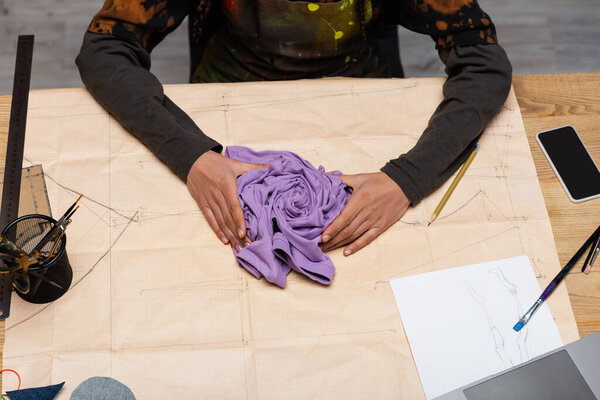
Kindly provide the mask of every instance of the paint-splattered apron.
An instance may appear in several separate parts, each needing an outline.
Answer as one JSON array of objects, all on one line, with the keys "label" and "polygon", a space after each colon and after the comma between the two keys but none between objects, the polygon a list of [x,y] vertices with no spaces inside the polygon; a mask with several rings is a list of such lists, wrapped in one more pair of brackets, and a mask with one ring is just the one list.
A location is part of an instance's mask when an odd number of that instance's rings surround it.
[{"label": "paint-splattered apron", "polygon": [[[222,0],[226,23],[209,41],[198,66],[192,76],[192,82],[224,82],[293,79],[329,76],[357,76],[384,77],[389,75],[389,66],[382,63],[373,49],[372,39],[368,32],[362,33],[356,4],[356,0],[345,0],[323,3],[281,0]],[[368,22],[372,14],[370,1],[365,1],[365,17]]]}]

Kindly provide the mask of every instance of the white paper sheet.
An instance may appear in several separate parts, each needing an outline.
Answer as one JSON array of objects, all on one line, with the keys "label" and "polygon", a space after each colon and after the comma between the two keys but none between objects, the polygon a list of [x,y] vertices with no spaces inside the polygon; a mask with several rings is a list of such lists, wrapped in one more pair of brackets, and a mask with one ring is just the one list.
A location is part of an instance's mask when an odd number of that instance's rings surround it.
[{"label": "white paper sheet", "polygon": [[528,258],[521,256],[513,258],[461,267],[392,280],[391,284],[425,394],[428,399],[438,396],[482,378],[523,362],[563,345],[560,335],[548,307],[545,303],[518,334],[511,328],[540,295],[541,291]]}]

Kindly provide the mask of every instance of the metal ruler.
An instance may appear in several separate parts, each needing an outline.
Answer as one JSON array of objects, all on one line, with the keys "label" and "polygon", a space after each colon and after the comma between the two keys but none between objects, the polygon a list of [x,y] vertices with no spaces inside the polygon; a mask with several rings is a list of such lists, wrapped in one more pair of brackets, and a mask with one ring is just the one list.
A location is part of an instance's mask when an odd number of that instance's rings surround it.
[{"label": "metal ruler", "polygon": [[[21,182],[26,122],[31,73],[34,35],[21,35],[18,40],[13,88],[8,136],[2,200],[0,212],[0,230],[5,228],[9,223],[18,218],[19,202]],[[0,321],[9,317],[12,288],[12,280],[8,274],[0,274]]]}]

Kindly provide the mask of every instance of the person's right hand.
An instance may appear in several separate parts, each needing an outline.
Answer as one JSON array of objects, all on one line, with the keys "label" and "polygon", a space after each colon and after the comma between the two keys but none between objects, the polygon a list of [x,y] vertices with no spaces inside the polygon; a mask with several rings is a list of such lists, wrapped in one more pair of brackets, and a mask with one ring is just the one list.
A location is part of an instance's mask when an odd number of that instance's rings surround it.
[{"label": "person's right hand", "polygon": [[242,209],[238,199],[236,178],[249,170],[269,167],[267,165],[246,163],[226,157],[213,151],[207,151],[195,161],[187,176],[187,186],[190,193],[197,203],[213,231],[224,244],[230,244],[235,247],[238,252],[242,251],[242,246],[250,244],[250,240],[246,236],[246,226]]}]

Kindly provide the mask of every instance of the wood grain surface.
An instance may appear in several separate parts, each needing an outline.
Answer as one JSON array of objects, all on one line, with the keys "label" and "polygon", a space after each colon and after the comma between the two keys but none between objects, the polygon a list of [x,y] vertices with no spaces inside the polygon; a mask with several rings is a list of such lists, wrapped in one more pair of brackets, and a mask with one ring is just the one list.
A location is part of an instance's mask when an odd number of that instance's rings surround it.
[{"label": "wood grain surface", "polygon": [[[597,164],[600,164],[600,73],[565,74],[514,76],[513,84],[520,107],[531,150],[552,226],[559,258],[564,265],[567,261],[600,223],[600,199],[577,204],[571,203],[535,140],[535,133],[565,125],[571,125],[575,127]],[[565,280],[581,338],[600,331],[600,264],[588,275],[582,274],[576,266]],[[0,96],[0,174],[4,172],[6,146],[11,96]],[[0,345],[4,345],[4,322],[0,322]]]},{"label": "wood grain surface", "polygon": [[[561,263],[565,264],[600,223],[600,198],[577,204],[570,201],[536,141],[535,136],[538,132],[570,124],[576,129],[597,165],[600,165],[600,73],[586,73],[584,74],[566,74],[515,76],[512,81],[519,104],[538,176],[553,230],[557,251]],[[600,331],[600,263],[587,276],[579,271],[583,262],[583,258],[565,280],[581,338]]]}]

